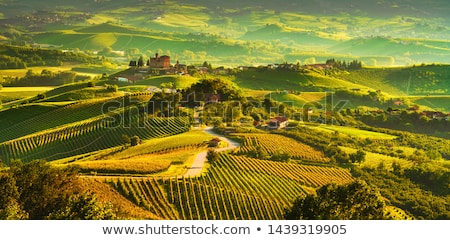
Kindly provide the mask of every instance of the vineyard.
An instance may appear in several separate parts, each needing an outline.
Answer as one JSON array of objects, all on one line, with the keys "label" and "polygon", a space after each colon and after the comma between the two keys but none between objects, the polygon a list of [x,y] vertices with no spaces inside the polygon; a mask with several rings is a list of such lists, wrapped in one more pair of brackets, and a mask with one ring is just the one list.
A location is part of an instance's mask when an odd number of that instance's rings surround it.
[{"label": "vineyard", "polygon": [[0,142],[11,140],[44,130],[50,129],[96,117],[101,117],[105,114],[104,110],[110,105],[116,107],[129,108],[148,101],[151,97],[151,95],[145,94],[136,94],[130,96],[104,99],[83,101],[75,103],[50,111],[48,111],[12,125],[0,129]]},{"label": "vineyard", "polygon": [[[310,192],[312,187],[319,187],[331,181],[339,183],[346,183],[354,181],[349,172],[341,169],[312,166],[305,166],[297,164],[274,162],[227,154],[220,154],[219,160],[212,162],[206,173],[200,177],[190,178],[120,178],[108,180],[111,185],[132,202],[158,216],[165,219],[208,220],[233,220],[237,219],[252,220],[268,220],[283,219],[284,209],[289,206],[295,198]],[[168,211],[175,208],[176,212]]]},{"label": "vineyard", "polygon": [[305,185],[313,187],[319,187],[332,182],[340,184],[346,184],[355,181],[351,175],[346,169],[331,167],[311,166],[294,163],[283,163],[271,161],[255,159],[253,158],[241,156],[230,156],[240,168],[251,171],[268,174],[269,175],[276,176],[293,180]]},{"label": "vineyard", "polygon": [[[190,128],[189,119],[185,117],[153,118],[146,119],[141,115],[135,115],[120,125],[116,126],[111,116],[102,116],[78,122],[58,128],[40,132],[10,141],[4,142],[0,144],[0,149],[1,157],[7,165],[11,159],[20,159],[25,162],[37,159],[42,159],[50,161],[109,148],[123,144],[122,135],[137,136],[141,139],[161,138],[188,131]],[[114,121],[123,118],[124,114],[114,115]]]},{"label": "vineyard", "polygon": [[235,134],[244,138],[244,142],[237,152],[239,154],[245,154],[247,155],[253,151],[256,151],[257,147],[260,147],[262,151],[270,155],[276,154],[277,152],[281,152],[289,154],[291,158],[308,162],[322,163],[329,162],[329,159],[321,152],[316,150],[310,146],[287,137],[281,135],[271,134]]},{"label": "vineyard", "polygon": [[139,206],[164,219],[172,220],[174,219],[178,219],[178,213],[174,211],[174,206],[170,204],[168,198],[163,190],[162,185],[155,179],[153,178],[143,179],[123,178],[119,178],[109,182],[116,190],[134,203]]},{"label": "vineyard", "polygon": [[77,166],[80,172],[94,173],[105,174],[148,174],[160,172],[168,169],[172,163],[173,156],[167,157],[159,155],[160,156],[150,155],[142,155],[144,156],[131,157],[133,158],[118,160],[105,160],[83,161],[72,163]]}]

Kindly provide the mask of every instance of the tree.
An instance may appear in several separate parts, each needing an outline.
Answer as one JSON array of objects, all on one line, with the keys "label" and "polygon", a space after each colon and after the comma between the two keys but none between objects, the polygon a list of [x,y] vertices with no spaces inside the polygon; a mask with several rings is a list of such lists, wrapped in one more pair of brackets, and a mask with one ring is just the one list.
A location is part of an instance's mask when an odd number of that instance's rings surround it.
[{"label": "tree", "polygon": [[138,67],[143,67],[144,65],[143,55],[142,57],[141,55],[139,59],[138,60],[138,64],[137,62]]},{"label": "tree", "polygon": [[265,111],[269,113],[271,112],[271,108],[275,106],[275,103],[269,98],[265,98],[263,101],[262,106],[267,110]]},{"label": "tree", "polygon": [[311,57],[304,60],[304,62],[305,65],[311,64],[315,64],[316,62],[316,61],[315,57]]},{"label": "tree", "polygon": [[131,139],[127,134],[123,134],[122,137],[122,141],[124,145],[129,144],[131,143]]},{"label": "tree", "polygon": [[138,137],[140,136],[136,136],[136,135],[130,138],[130,142],[131,146],[136,146],[140,144],[141,142],[140,138]]},{"label": "tree", "polygon": [[47,98],[45,97],[47,96],[43,93],[39,93],[37,96],[37,99],[40,100]]},{"label": "tree", "polygon": [[106,73],[103,73],[101,79],[108,79],[109,77],[110,76]]},{"label": "tree", "polygon": [[111,47],[105,47],[101,52],[100,50],[99,55],[101,55],[108,56],[112,54],[113,50]]},{"label": "tree", "polygon": [[113,220],[117,218],[114,212],[111,204],[103,204],[97,201],[96,194],[84,193],[82,194],[74,195],[70,197],[68,204],[62,209],[49,215],[49,219],[60,220]]},{"label": "tree", "polygon": [[132,56],[134,56],[140,54],[140,50],[137,48],[131,48],[127,50],[127,53]]},{"label": "tree", "polygon": [[254,150],[249,151],[249,155],[252,157],[260,159],[266,160],[270,159],[270,156],[261,146],[257,145]]},{"label": "tree", "polygon": [[291,159],[291,155],[288,153],[287,153],[281,149],[277,149],[272,155],[270,159],[274,161],[278,161],[287,162]]},{"label": "tree", "polygon": [[118,92],[118,85],[115,85],[105,84],[105,87],[108,92]]},{"label": "tree", "polygon": [[209,149],[207,152],[206,159],[207,157],[208,162],[212,163],[218,160],[219,160],[219,154],[213,149]]},{"label": "tree", "polygon": [[338,185],[334,183],[328,184],[318,189],[315,194],[310,194],[305,197],[300,197],[295,200],[292,208],[285,210],[285,218],[291,220],[331,220],[335,219],[344,220],[364,220],[387,219],[385,212],[385,204],[378,191],[373,190],[363,181],[358,180],[347,185]]},{"label": "tree", "polygon": [[23,210],[21,206],[17,201],[16,199],[10,199],[7,203],[4,208],[0,208],[0,220],[24,220],[28,219],[29,216],[27,212]]},{"label": "tree", "polygon": [[34,74],[32,70],[31,69],[26,72],[26,77],[30,77],[34,76]]},{"label": "tree", "polygon": [[129,64],[130,67],[136,67],[137,65],[137,61],[133,60],[131,60]]},{"label": "tree", "polygon": [[349,153],[349,157],[352,163],[360,163],[364,161],[365,159],[366,153],[363,151],[359,149],[356,153],[350,154]]},{"label": "tree", "polygon": [[208,70],[212,70],[212,65],[206,61],[205,61],[202,66],[208,68]]},{"label": "tree", "polygon": [[25,164],[19,161],[12,161],[10,168],[11,175],[15,180],[19,194],[17,201],[29,215],[29,219],[37,220],[46,218],[51,213],[63,208],[66,204],[71,196],[79,190],[78,178],[76,170],[72,168],[59,168],[51,167],[46,161],[35,161]]},{"label": "tree", "polygon": [[18,202],[19,195],[19,191],[15,180],[10,173],[0,175],[0,189],[2,189],[2,193],[0,195],[0,220],[14,220],[27,219],[28,215],[22,208]]}]

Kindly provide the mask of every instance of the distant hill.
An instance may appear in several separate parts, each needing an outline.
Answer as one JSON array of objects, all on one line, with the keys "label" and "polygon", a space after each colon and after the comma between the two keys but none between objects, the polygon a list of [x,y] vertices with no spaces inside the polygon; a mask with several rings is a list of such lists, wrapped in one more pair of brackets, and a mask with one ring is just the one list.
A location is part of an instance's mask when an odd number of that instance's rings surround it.
[{"label": "distant hill", "polygon": [[253,31],[249,31],[239,39],[246,40],[261,40],[272,41],[279,40],[284,43],[289,44],[295,43],[299,45],[299,47],[312,46],[317,46],[328,47],[337,43],[336,40],[326,38],[318,36],[314,32],[310,32],[299,29],[293,28],[290,29],[276,24],[269,24],[260,29]]},{"label": "distant hill", "polygon": [[343,54],[350,54],[356,56],[397,56],[396,58],[403,64],[410,62],[414,63],[421,62],[450,62],[450,42],[446,41],[434,41],[415,39],[396,39],[381,37],[374,37],[372,38],[363,38],[350,40],[336,45],[329,49],[333,52]]},{"label": "distant hill", "polygon": [[88,1],[76,0],[16,1],[0,0],[0,42],[18,45],[27,45],[32,43],[64,49],[78,49],[98,52],[109,46],[116,51],[126,51],[132,48],[138,48],[141,54],[152,54],[158,51],[188,63],[198,63],[206,60],[219,65],[257,65],[285,61],[302,61],[314,57],[319,61],[323,60],[321,56],[334,58],[359,59],[367,66],[407,65],[426,63],[450,63],[450,40],[449,16],[450,4],[443,0],[422,1],[414,0],[391,0],[370,2],[338,0],[334,1],[319,0],[313,1],[234,1],[187,0],[171,1],[156,1],[138,0],[131,3],[118,0],[94,0]]}]

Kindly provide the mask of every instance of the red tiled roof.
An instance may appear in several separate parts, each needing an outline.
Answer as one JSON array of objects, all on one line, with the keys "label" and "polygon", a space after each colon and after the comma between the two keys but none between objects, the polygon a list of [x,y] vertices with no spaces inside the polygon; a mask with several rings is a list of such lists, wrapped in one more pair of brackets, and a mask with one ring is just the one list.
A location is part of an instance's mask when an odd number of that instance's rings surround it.
[{"label": "red tiled roof", "polygon": [[275,117],[270,120],[270,121],[277,122],[284,122],[288,120],[287,117],[281,116],[277,116],[279,117]]}]

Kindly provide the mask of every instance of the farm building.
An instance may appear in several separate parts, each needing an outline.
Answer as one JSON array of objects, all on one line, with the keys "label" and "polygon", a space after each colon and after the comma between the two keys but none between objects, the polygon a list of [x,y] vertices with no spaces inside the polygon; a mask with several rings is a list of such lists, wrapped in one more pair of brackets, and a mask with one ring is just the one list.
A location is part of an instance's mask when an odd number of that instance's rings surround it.
[{"label": "farm building", "polygon": [[288,125],[288,118],[283,116],[279,116],[271,119],[270,120],[268,127],[270,129],[282,129],[287,127]]},{"label": "farm building", "polygon": [[114,78],[116,79],[115,80],[119,81],[120,82],[137,83],[136,82],[143,79],[143,77],[141,76],[118,76]]}]

